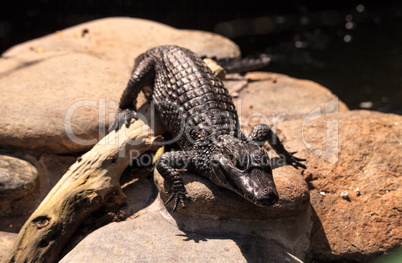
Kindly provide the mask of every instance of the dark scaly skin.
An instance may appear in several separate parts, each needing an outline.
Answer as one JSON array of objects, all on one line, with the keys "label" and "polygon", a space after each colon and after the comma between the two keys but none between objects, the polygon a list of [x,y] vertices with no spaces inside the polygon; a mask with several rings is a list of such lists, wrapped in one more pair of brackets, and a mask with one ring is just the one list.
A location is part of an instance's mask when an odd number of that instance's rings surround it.
[{"label": "dark scaly skin", "polygon": [[111,129],[119,129],[124,122],[128,126],[131,118],[136,117],[135,109],[136,99],[143,86],[149,86],[153,87],[152,100],[161,120],[181,148],[181,151],[163,153],[159,158],[156,167],[162,176],[170,183],[172,194],[166,203],[174,200],[174,211],[179,203],[185,208],[185,199],[190,199],[186,191],[180,174],[177,169],[185,169],[208,178],[217,185],[233,191],[259,206],[266,206],[274,204],[278,200],[278,196],[272,175],[272,171],[267,153],[260,148],[265,141],[269,142],[274,150],[292,166],[306,168],[301,162],[306,160],[298,158],[287,152],[277,137],[266,124],[257,125],[247,139],[240,130],[238,116],[230,95],[219,78],[213,74],[202,59],[189,50],[176,46],[161,46],[149,50],[137,58],[135,67],[126,89],[122,95],[115,122]]}]

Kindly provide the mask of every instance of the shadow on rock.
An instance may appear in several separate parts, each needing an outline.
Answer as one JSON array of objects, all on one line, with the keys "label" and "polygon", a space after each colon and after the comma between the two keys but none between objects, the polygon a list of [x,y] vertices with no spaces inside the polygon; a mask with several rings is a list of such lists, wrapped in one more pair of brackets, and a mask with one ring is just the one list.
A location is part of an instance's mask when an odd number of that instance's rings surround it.
[{"label": "shadow on rock", "polygon": [[316,263],[317,262],[328,262],[328,258],[323,258],[319,256],[321,255],[327,255],[331,254],[331,248],[328,240],[325,233],[324,228],[316,212],[312,206],[311,205],[312,217],[312,223],[311,240],[314,253],[313,257]]},{"label": "shadow on rock", "polygon": [[[196,243],[207,242],[210,240],[220,240],[233,241],[238,248],[246,262],[268,262],[285,263],[302,262],[302,261],[287,251],[286,247],[277,240],[267,239],[254,233],[247,235],[229,233],[222,235],[206,234],[186,232],[182,229],[181,230],[187,234],[179,235],[184,237],[183,241],[192,241]],[[228,251],[232,250],[232,256],[237,253],[233,251],[235,247],[226,246],[224,249]]]},{"label": "shadow on rock", "polygon": [[120,181],[122,189],[127,196],[127,201],[122,207],[111,209],[104,209],[96,213],[84,222],[71,238],[61,254],[61,258],[68,253],[79,243],[86,237],[100,228],[110,223],[123,221],[131,217],[135,217],[135,214],[141,210],[147,207],[155,201],[158,192],[152,181],[152,169],[150,168],[143,169],[135,167],[128,167],[121,176]]}]

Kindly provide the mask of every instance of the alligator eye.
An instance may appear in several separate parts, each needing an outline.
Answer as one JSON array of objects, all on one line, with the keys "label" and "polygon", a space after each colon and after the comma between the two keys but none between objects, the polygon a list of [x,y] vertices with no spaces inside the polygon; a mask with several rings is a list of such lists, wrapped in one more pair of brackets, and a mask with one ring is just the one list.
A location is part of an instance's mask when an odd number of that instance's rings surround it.
[{"label": "alligator eye", "polygon": [[235,164],[237,168],[241,170],[245,170],[248,166],[248,158],[245,157],[247,156],[240,156],[240,157],[237,163]]},{"label": "alligator eye", "polygon": [[225,148],[223,148],[222,152],[228,159],[232,161],[233,165],[234,164],[236,163],[236,159],[234,155],[231,153],[229,149]]},{"label": "alligator eye", "polygon": [[226,156],[229,158],[227,159],[232,160],[230,161],[234,164],[236,164],[236,159],[234,155],[230,154]]}]

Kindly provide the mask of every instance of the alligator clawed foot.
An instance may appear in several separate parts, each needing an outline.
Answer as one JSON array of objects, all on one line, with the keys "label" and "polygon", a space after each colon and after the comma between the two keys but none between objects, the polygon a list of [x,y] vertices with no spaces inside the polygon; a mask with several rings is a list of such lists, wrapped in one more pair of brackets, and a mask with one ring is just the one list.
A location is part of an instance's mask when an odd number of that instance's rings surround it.
[{"label": "alligator clawed foot", "polygon": [[308,168],[301,162],[303,162],[307,160],[305,159],[300,158],[293,156],[298,152],[290,152],[289,155],[285,157],[286,159],[286,163],[293,166],[294,168],[298,169],[300,167],[304,169]]},{"label": "alligator clawed foot", "polygon": [[116,113],[115,123],[116,121],[115,130],[118,131],[123,125],[123,124],[128,128],[130,127],[132,118],[133,119],[138,119],[136,111],[131,109],[119,109]]},{"label": "alligator clawed foot", "polygon": [[173,210],[174,212],[176,210],[179,202],[180,202],[183,209],[187,208],[186,207],[185,202],[185,200],[190,200],[191,202],[191,197],[185,192],[179,191],[181,192],[175,192],[171,194],[171,195],[165,203],[164,205],[166,206],[168,203],[174,199],[174,203]]}]

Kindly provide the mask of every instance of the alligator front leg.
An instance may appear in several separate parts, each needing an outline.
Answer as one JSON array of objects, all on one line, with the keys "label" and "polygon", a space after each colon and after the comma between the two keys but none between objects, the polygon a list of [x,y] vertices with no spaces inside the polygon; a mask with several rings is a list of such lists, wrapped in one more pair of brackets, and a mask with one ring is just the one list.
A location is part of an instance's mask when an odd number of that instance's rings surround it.
[{"label": "alligator front leg", "polygon": [[287,164],[291,165],[297,169],[300,167],[306,170],[306,166],[300,162],[306,161],[306,159],[303,159],[293,156],[296,152],[289,153],[284,147],[280,141],[277,135],[265,124],[258,124],[253,130],[247,139],[249,141],[253,141],[257,143],[261,146],[267,141],[277,154],[284,158]]},{"label": "alligator front leg", "polygon": [[174,204],[173,211],[175,211],[179,202],[180,202],[183,208],[186,208],[184,199],[191,200],[190,196],[187,193],[183,183],[181,175],[176,169],[183,169],[188,168],[188,165],[191,159],[191,155],[190,152],[182,151],[178,151],[176,152],[169,152],[162,154],[159,158],[157,162],[156,167],[159,172],[167,181],[170,185],[172,194],[165,203],[166,206],[170,201],[174,199]]},{"label": "alligator front leg", "polygon": [[130,79],[120,99],[119,108],[116,113],[115,119],[109,129],[109,133],[114,130],[119,130],[123,124],[128,128],[130,125],[132,118],[137,119],[136,106],[137,98],[140,91],[146,86],[152,86],[154,76],[155,76],[154,62],[153,58],[146,55],[147,54],[142,54],[136,59],[135,66]]}]

